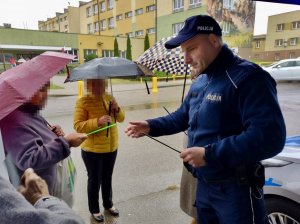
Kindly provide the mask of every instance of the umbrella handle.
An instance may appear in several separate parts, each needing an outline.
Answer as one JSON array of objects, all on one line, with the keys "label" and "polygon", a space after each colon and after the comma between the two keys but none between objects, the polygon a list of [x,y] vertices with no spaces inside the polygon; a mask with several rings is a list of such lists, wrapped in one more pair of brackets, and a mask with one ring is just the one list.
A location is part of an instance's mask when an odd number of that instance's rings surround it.
[{"label": "umbrella handle", "polygon": [[147,79],[144,79],[147,91],[148,95],[150,94],[150,93],[147,81],[145,80]]},{"label": "umbrella handle", "polygon": [[[110,117],[111,111],[111,107],[112,105],[111,100],[109,104],[109,109],[108,114]],[[108,137],[109,132],[109,128],[108,130],[107,128],[106,137]],[[108,122],[107,125],[108,127],[110,124],[110,122]]]},{"label": "umbrella handle", "polygon": [[185,91],[187,76],[187,68],[186,68],[184,80],[183,90],[182,95],[181,103],[183,103]]}]

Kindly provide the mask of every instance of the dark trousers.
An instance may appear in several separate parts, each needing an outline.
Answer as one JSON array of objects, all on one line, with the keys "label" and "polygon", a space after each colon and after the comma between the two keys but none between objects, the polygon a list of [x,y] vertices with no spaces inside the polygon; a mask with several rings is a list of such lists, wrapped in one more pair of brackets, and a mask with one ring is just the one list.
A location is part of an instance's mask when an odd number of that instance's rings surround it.
[{"label": "dark trousers", "polygon": [[114,166],[116,160],[117,154],[117,150],[113,152],[109,153],[97,153],[87,152],[81,149],[82,158],[86,167],[88,176],[87,190],[88,194],[88,200],[89,210],[91,214],[100,212],[99,201],[99,195],[100,187],[101,185],[101,190],[103,203],[103,207],[106,209],[113,207],[112,196],[112,177]]},{"label": "dark trousers", "polygon": [[197,217],[198,224],[269,224],[264,203],[263,189],[254,189],[247,185],[241,185],[236,182],[238,181],[230,181],[222,183],[208,183],[199,178],[198,177],[197,195],[196,199]]}]

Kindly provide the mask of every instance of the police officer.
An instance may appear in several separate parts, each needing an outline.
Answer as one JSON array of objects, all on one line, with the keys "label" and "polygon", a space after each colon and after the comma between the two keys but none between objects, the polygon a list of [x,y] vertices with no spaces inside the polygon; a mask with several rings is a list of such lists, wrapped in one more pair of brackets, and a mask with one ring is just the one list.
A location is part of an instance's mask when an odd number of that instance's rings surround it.
[{"label": "police officer", "polygon": [[286,133],[284,120],[277,99],[276,83],[271,76],[257,65],[236,56],[222,41],[222,31],[219,25],[212,17],[205,15],[199,15],[188,18],[177,36],[166,42],[165,47],[169,49],[180,46],[185,54],[185,63],[190,64],[193,70],[197,71],[199,75],[196,80],[191,86],[188,94],[179,109],[167,116],[143,121],[134,121],[125,129],[126,135],[137,138],[147,134],[154,136],[168,135],[180,132],[188,129],[188,146],[180,154],[187,167],[198,179],[196,199],[197,215],[197,222],[203,224],[267,224],[268,220],[264,203],[262,187],[264,183],[264,170],[260,163],[261,160],[274,156],[282,150],[285,141]]}]

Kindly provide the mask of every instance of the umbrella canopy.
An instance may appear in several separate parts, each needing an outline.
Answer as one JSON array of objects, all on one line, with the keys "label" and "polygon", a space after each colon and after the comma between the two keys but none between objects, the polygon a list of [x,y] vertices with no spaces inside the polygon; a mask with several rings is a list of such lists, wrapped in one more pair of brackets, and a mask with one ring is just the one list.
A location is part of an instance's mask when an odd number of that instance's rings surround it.
[{"label": "umbrella canopy", "polygon": [[141,76],[145,75],[143,71],[139,67],[136,63],[124,58],[114,57],[105,57],[101,58],[96,58],[85,63],[72,70],[70,76],[66,80],[66,82],[70,81],[74,81],[90,79],[96,79],[119,78],[127,78]]},{"label": "umbrella canopy", "polygon": [[23,58],[20,58],[20,60],[19,58],[17,62],[20,64],[25,62],[27,61]]},{"label": "umbrella canopy", "polygon": [[190,73],[190,66],[186,64],[184,64],[184,56],[182,52],[180,47],[179,47],[172,49],[166,49],[164,46],[165,42],[172,38],[170,37],[166,38],[164,38],[157,42],[150,48],[143,53],[136,61],[137,63],[147,67],[148,68],[153,71],[155,70],[165,72],[169,74],[178,74],[185,75]]},{"label": "umbrella canopy", "polygon": [[76,57],[69,54],[54,52],[46,52],[36,57],[4,72],[0,76],[0,94],[1,98],[0,103],[0,120],[17,108],[21,105],[30,100],[35,93],[44,85],[50,80],[50,78],[56,74],[73,59]]}]

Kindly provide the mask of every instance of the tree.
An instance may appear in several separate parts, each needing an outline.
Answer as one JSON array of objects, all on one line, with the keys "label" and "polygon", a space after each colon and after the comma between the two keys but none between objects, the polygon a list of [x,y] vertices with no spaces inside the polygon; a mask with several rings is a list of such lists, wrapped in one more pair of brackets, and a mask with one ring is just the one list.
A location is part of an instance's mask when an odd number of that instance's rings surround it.
[{"label": "tree", "polygon": [[129,35],[127,35],[127,44],[126,55],[126,59],[131,60],[132,60],[131,45],[131,43]]},{"label": "tree", "polygon": [[85,62],[87,62],[95,58],[97,58],[99,57],[95,54],[88,54],[90,55],[86,55],[85,58]]},{"label": "tree", "polygon": [[144,41],[144,51],[145,51],[150,48],[149,37],[148,38],[148,33],[146,33]]},{"label": "tree", "polygon": [[114,57],[119,57],[120,55],[118,44],[117,39],[115,36],[114,43]]}]

